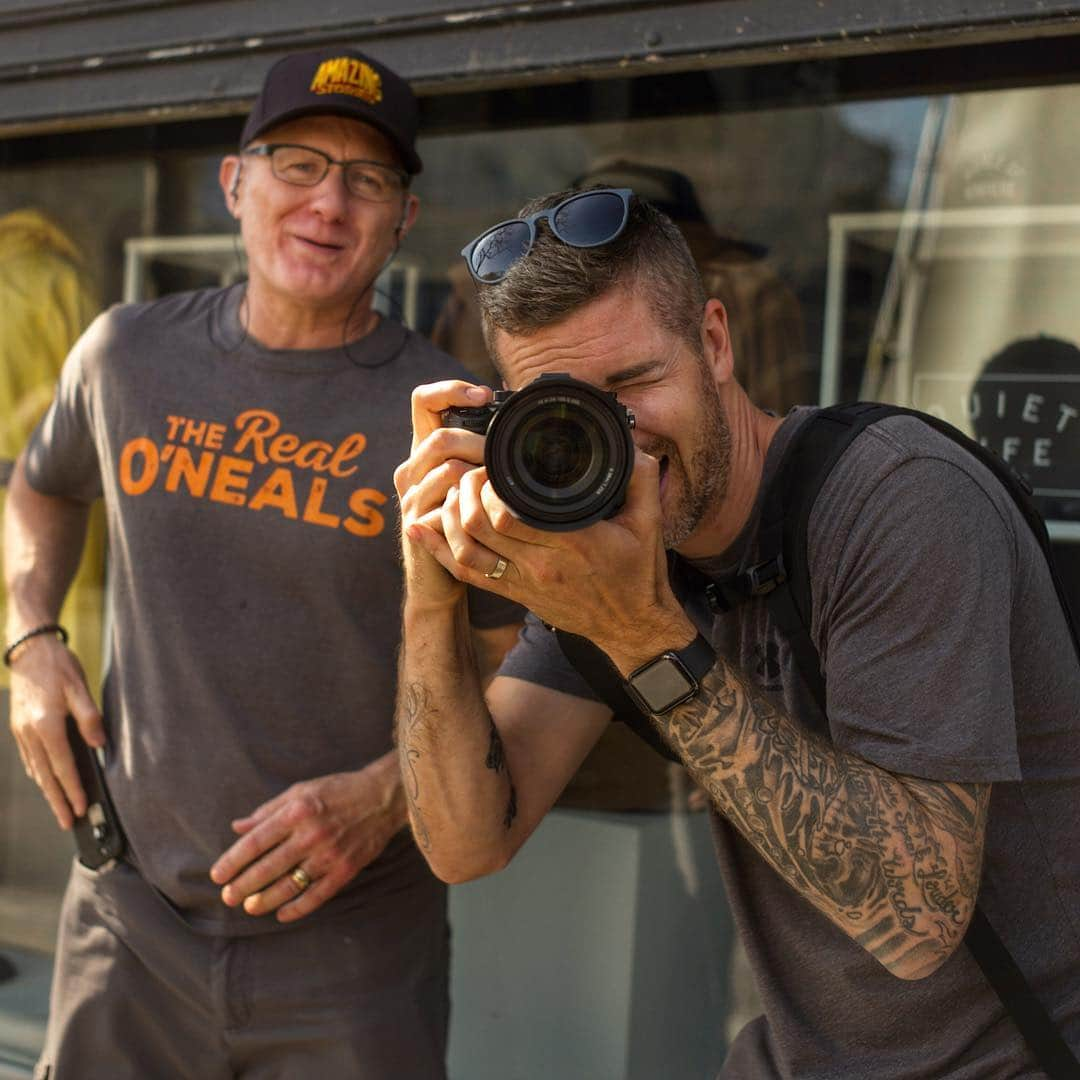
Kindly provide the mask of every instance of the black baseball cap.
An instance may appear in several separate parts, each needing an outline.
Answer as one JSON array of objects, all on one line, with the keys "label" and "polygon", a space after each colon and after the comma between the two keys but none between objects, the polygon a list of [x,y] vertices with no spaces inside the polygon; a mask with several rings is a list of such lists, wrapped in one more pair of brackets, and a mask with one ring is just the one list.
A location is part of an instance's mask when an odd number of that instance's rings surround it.
[{"label": "black baseball cap", "polygon": [[369,124],[384,134],[396,148],[407,172],[413,176],[422,171],[422,163],[414,148],[418,122],[418,108],[415,96],[406,81],[380,62],[353,49],[332,47],[286,55],[271,67],[244,127],[240,142],[242,148],[277,124],[307,115],[330,114],[347,116]]}]

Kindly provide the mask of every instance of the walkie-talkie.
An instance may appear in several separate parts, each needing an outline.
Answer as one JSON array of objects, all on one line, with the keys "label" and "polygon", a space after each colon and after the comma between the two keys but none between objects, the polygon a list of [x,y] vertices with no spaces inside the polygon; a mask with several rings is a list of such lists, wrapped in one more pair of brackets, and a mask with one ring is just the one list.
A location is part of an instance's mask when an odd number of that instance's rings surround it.
[{"label": "walkie-talkie", "polygon": [[79,732],[73,717],[69,714],[66,719],[68,740],[74,756],[80,780],[87,798],[87,811],[83,816],[75,818],[73,829],[79,861],[89,868],[98,869],[125,852],[125,838],[105,784],[103,769],[95,749],[86,744]]}]

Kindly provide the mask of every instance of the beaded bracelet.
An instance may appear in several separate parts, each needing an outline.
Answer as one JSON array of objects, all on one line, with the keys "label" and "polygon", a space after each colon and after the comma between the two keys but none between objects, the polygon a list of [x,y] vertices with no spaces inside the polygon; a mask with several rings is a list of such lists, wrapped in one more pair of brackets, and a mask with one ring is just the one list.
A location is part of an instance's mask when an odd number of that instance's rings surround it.
[{"label": "beaded bracelet", "polygon": [[33,637],[49,633],[57,635],[62,643],[66,645],[68,638],[68,631],[58,623],[50,623],[38,626],[26,632],[7,647],[3,655],[3,664],[10,669],[12,655],[20,646]]}]

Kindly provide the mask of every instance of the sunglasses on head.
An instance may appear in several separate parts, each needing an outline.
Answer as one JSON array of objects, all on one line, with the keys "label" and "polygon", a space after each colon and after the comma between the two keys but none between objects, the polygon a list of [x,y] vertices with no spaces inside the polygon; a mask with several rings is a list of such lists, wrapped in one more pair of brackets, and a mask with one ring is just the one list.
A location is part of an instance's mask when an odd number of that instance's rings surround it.
[{"label": "sunglasses on head", "polygon": [[580,248],[596,247],[610,242],[621,234],[628,220],[630,200],[635,193],[629,188],[600,188],[577,193],[555,205],[524,217],[504,221],[486,230],[464,248],[461,253],[474,279],[483,284],[493,284],[503,279],[514,264],[527,255],[535,243],[537,221],[545,220],[554,236],[567,245]]}]

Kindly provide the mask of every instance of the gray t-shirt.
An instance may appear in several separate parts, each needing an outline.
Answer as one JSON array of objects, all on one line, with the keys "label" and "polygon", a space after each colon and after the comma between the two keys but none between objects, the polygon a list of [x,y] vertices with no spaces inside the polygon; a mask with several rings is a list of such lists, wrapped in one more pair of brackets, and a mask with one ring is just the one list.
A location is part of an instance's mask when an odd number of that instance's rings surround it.
[{"label": "gray t-shirt", "polygon": [[[945,438],[910,418],[893,418],[868,429],[843,456],[816,499],[809,526],[809,560],[813,587],[812,634],[826,672],[828,729],[836,746],[892,771],[938,780],[993,782],[980,905],[1076,1048],[1080,1048],[1080,669],[1041,551],[1009,495],[985,468]],[[934,975],[919,981],[900,981],[788,886],[725,819],[713,815],[718,857],[766,1011],[736,1038],[722,1074],[732,1080],[838,1080],[928,1078],[994,1080],[1041,1075],[967,949],[962,946]],[[817,729],[824,722],[762,598],[715,617],[700,596],[684,597],[687,611],[720,652],[799,721]],[[553,636],[531,619],[501,672],[591,698],[589,689],[565,663]],[[733,547],[698,567],[717,579],[756,560],[756,515]],[[805,408],[788,415],[769,449],[763,479],[767,485],[794,430],[810,413]]]},{"label": "gray t-shirt", "polygon": [[[392,470],[410,453],[410,392],[418,383],[468,375],[456,362],[389,319],[359,341],[322,351],[270,350],[247,338],[237,316],[243,287],[173,295],[152,303],[114,307],[96,320],[73,350],[63,370],[56,399],[28,444],[28,480],[38,491],[88,502],[104,495],[109,533],[110,664],[102,696],[108,736],[107,779],[138,867],[197,930],[234,934],[280,929],[276,921],[225,908],[207,874],[214,860],[237,838],[229,824],[299,780],[360,768],[390,750],[402,587]],[[315,918],[393,899],[400,889],[436,887],[406,830]],[[497,597],[482,593],[472,621],[489,626],[513,620],[514,610]]]}]

